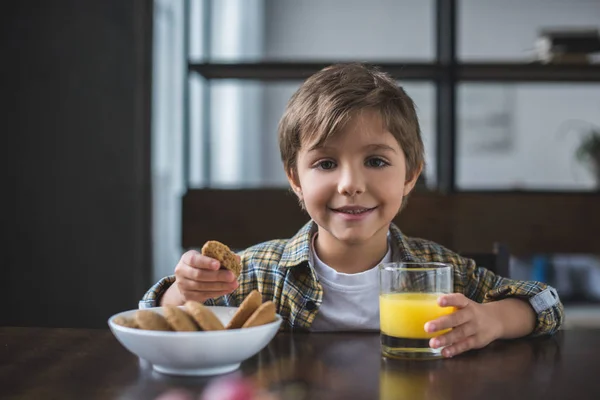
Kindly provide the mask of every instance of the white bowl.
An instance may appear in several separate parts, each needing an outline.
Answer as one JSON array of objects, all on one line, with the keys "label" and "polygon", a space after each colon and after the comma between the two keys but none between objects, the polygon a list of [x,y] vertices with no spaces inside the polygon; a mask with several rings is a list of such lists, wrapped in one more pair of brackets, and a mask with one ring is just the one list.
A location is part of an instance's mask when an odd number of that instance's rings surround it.
[{"label": "white bowl", "polygon": [[[152,331],[124,327],[114,323],[114,319],[120,316],[131,318],[137,310],[130,310],[116,314],[109,318],[108,323],[111,330],[120,343],[127,349],[134,354],[150,363],[156,371],[167,374],[196,376],[222,374],[235,370],[240,366],[241,362],[255,355],[267,345],[277,333],[282,321],[281,316],[277,315],[274,322],[256,327],[216,331],[180,332]],[[223,307],[211,306],[209,307],[225,326],[239,308],[236,307]],[[162,309],[157,307],[148,309],[162,314]]]}]

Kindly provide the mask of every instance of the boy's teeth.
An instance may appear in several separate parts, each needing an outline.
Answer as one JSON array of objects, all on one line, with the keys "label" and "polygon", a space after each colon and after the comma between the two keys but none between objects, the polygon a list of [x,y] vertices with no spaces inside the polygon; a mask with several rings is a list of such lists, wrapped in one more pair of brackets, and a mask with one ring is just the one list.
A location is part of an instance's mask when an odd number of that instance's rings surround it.
[{"label": "boy's teeth", "polygon": [[362,209],[364,210],[343,210],[340,212],[351,214],[359,214],[364,212],[368,210],[366,209]]}]

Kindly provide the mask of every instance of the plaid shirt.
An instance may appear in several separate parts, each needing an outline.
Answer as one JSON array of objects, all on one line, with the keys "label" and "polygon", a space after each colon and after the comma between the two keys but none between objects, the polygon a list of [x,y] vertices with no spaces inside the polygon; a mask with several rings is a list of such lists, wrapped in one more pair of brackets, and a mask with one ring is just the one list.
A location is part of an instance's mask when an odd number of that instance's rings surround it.
[{"label": "plaid shirt", "polygon": [[[282,329],[309,330],[323,300],[323,290],[310,263],[311,239],[317,229],[317,225],[311,220],[290,240],[275,240],[262,243],[249,248],[241,253],[243,268],[238,280],[240,286],[231,294],[207,301],[206,305],[237,306],[254,288],[262,294],[264,300],[270,299],[276,304],[277,312],[283,319]],[[390,224],[390,238],[393,261],[406,262],[440,262],[453,264],[454,292],[462,293],[471,300],[482,303],[513,297],[529,301],[538,316],[532,336],[554,333],[559,329],[564,319],[564,309],[554,289],[541,282],[512,280],[498,276],[483,267],[477,267],[473,260],[462,257],[435,243],[421,239],[405,237],[394,224]],[[168,276],[156,283],[144,296],[139,305],[140,308],[156,307],[162,295],[175,280],[175,276]]]}]

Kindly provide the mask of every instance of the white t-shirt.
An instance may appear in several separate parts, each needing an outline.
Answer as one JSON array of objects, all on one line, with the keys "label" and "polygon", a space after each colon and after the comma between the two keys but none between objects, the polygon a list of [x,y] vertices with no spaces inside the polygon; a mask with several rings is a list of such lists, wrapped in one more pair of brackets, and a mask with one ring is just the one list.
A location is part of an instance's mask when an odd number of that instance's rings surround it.
[{"label": "white t-shirt", "polygon": [[[323,299],[318,312],[311,326],[311,331],[338,331],[379,330],[380,323],[379,316],[379,289],[378,266],[366,271],[354,274],[347,274],[338,272],[322,262],[316,253],[314,245],[316,234],[311,242],[311,264],[314,269],[323,288]],[[391,251],[388,243],[388,250],[381,262],[391,262]]]}]

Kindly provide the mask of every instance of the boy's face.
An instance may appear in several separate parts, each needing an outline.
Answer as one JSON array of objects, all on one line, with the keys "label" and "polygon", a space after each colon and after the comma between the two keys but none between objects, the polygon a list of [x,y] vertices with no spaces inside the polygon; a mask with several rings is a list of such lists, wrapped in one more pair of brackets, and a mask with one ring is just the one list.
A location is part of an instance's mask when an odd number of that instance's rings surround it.
[{"label": "boy's face", "polygon": [[379,114],[373,111],[364,111],[358,113],[348,122],[343,130],[320,147],[315,148],[313,143],[303,143],[297,159],[297,176],[292,172],[288,173],[288,178],[295,192],[304,203],[307,211],[311,217],[319,226],[319,235],[330,235],[333,239],[349,244],[363,244],[373,240],[386,238],[389,224],[399,211],[404,196],[408,195],[417,180],[418,173],[407,182],[405,156],[396,139],[385,127]]}]

